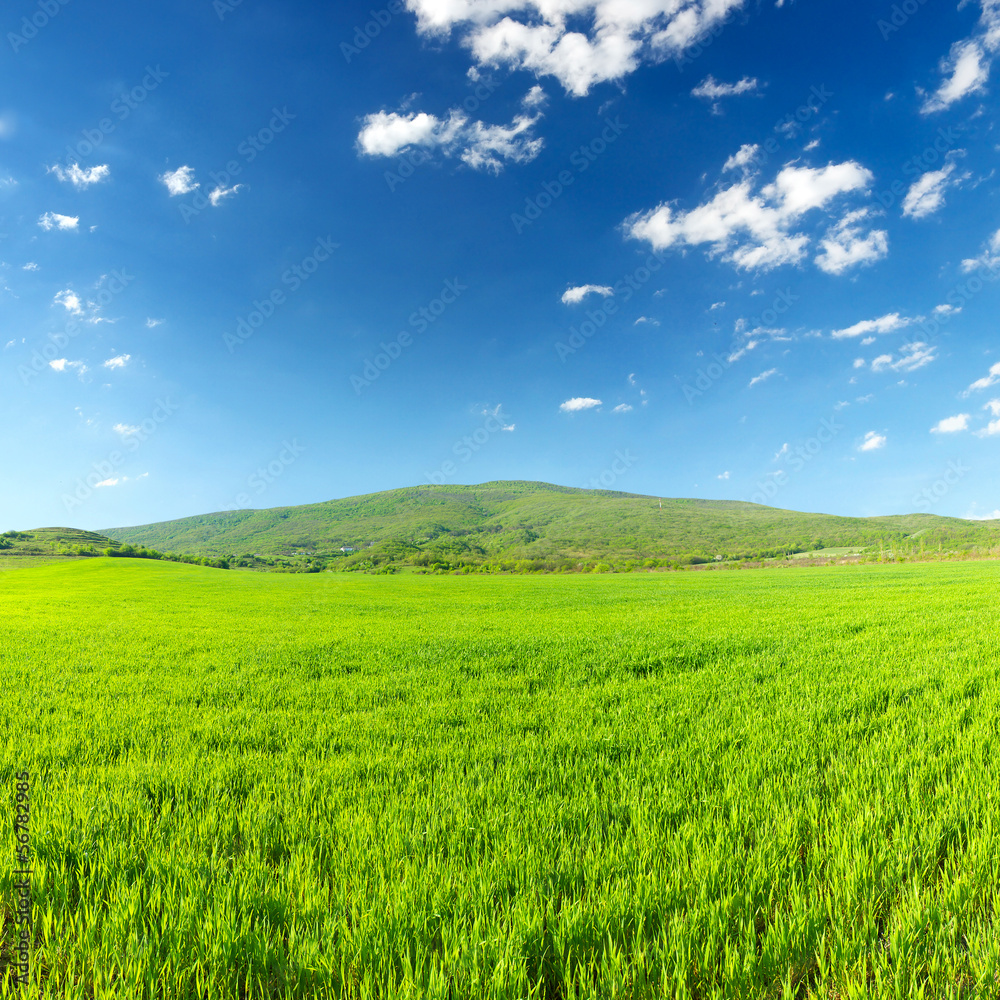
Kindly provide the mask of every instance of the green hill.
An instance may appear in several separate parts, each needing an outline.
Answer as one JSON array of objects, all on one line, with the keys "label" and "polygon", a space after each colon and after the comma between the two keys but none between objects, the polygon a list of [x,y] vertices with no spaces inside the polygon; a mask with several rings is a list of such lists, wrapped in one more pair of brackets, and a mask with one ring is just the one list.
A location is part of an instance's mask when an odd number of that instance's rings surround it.
[{"label": "green hill", "polygon": [[0,569],[18,568],[83,555],[95,556],[104,552],[107,548],[119,549],[120,543],[101,534],[77,529],[61,527],[47,527],[24,532],[10,531],[0,534]]},{"label": "green hill", "polygon": [[181,553],[296,559],[315,568],[370,568],[405,564],[451,568],[489,564],[522,569],[572,569],[582,563],[683,565],[716,559],[759,559],[824,548],[878,546],[899,552],[983,549],[1000,543],[1000,524],[916,514],[861,519],[797,512],[734,501],[672,499],[510,480],[473,486],[419,486],[295,507],[221,512],[142,526],[108,529],[105,533],[125,543]]}]

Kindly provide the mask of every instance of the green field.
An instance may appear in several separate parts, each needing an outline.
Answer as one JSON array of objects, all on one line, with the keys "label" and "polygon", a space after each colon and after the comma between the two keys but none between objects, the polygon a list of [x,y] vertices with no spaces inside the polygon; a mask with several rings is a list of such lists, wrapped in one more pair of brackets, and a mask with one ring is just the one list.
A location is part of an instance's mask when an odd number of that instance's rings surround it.
[{"label": "green field", "polygon": [[14,843],[10,817],[17,771],[31,771],[34,863],[33,983],[20,995],[74,998],[499,998],[1000,997],[1000,766],[1000,617],[997,562],[846,566],[776,571],[572,576],[254,575],[142,560],[88,559],[0,574],[0,757],[3,930],[0,995],[9,995]]}]

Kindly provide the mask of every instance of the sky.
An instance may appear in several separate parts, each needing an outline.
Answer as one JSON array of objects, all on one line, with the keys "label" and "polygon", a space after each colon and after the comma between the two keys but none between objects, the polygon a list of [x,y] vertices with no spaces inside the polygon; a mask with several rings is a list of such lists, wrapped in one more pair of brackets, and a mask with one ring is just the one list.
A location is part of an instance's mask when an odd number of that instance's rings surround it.
[{"label": "sky", "polygon": [[53,526],[105,529],[225,510],[304,504],[406,486],[523,479],[660,496],[736,500],[851,516],[919,511],[970,518],[1000,517],[1000,363],[995,322],[1000,303],[999,0],[366,0],[208,0],[84,3],[80,0],[14,0],[0,20],[0,419],[4,430],[0,530]]}]

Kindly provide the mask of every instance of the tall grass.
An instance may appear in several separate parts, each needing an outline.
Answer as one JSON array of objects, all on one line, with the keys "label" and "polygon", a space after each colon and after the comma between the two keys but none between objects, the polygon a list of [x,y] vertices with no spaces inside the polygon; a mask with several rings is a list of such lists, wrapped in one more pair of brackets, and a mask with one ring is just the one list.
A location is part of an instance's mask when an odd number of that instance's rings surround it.
[{"label": "tall grass", "polygon": [[[255,575],[128,560],[92,560],[0,575],[0,784],[9,803],[19,769],[33,773],[34,955],[30,997],[198,997],[477,998],[1000,997],[998,765],[1000,642],[994,564],[936,564],[662,576],[457,578]],[[10,821],[0,822],[0,889],[9,944],[14,846]]]}]

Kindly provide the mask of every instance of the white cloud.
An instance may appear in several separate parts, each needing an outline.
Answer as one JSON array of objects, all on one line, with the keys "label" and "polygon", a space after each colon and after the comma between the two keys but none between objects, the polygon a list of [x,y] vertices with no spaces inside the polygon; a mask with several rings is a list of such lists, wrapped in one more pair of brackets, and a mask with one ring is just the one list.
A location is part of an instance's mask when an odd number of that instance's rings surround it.
[{"label": "white cloud", "polygon": [[634,71],[644,62],[656,62],[681,55],[688,46],[724,21],[730,12],[744,6],[741,0],[524,0],[407,0],[407,8],[417,14],[419,33],[441,39],[456,31],[478,67],[506,67],[528,70],[538,76],[554,76],[569,94],[584,96],[594,84],[621,79]]},{"label": "white cloud", "polygon": [[[424,112],[379,112],[365,116],[356,142],[359,153],[370,156],[392,157],[417,148],[427,151],[438,150],[446,156],[455,156],[472,168],[501,172],[505,162],[524,163],[533,160],[543,148],[543,140],[532,135],[534,127],[542,116],[540,112],[533,115],[519,114],[507,125],[488,125],[480,121],[470,121],[461,109],[451,109],[446,120]],[[535,107],[538,103],[534,87],[526,97]]]},{"label": "white cloud", "polygon": [[771,369],[767,370],[752,378],[748,384],[748,387],[752,387],[757,384],[762,382],[772,377],[778,371],[775,367]]},{"label": "white cloud", "polygon": [[603,286],[592,284],[570,287],[562,294],[561,301],[565,304],[579,304],[587,295],[594,294],[599,294],[606,297],[614,295],[612,286]]},{"label": "white cloud", "polygon": [[948,58],[942,61],[941,68],[942,73],[950,74],[940,85],[936,92],[926,98],[921,109],[922,113],[927,114],[946,109],[952,104],[969,94],[981,91],[984,87],[988,78],[990,66],[990,59],[977,39],[969,39],[954,44]]},{"label": "white cloud", "polygon": [[29,262],[22,266],[22,270],[29,271],[39,271],[39,265],[34,262]]},{"label": "white cloud", "polygon": [[731,475],[730,471],[726,471],[716,477],[719,480],[725,481],[730,479]]},{"label": "white cloud", "polygon": [[865,359],[861,358],[856,358],[853,363],[853,368],[856,369],[863,368],[867,365]]},{"label": "white cloud", "polygon": [[989,409],[994,417],[1000,417],[1000,399],[993,399],[984,404],[983,409]]},{"label": "white cloud", "polygon": [[936,348],[921,342],[911,342],[902,346],[899,359],[891,354],[881,355],[872,361],[871,370],[876,373],[887,370],[899,372],[909,372],[914,371],[936,360]]},{"label": "white cloud", "polygon": [[874,431],[870,431],[866,433],[863,443],[859,447],[860,451],[865,452],[877,450],[883,448],[887,442],[887,438],[883,435],[881,435]]},{"label": "white cloud", "polygon": [[736,169],[744,169],[752,165],[759,151],[759,146],[755,144],[743,144],[736,153],[727,158],[722,168],[724,173]]},{"label": "white cloud", "polygon": [[161,319],[147,318],[145,323],[146,327],[151,329],[156,327],[162,324],[165,320]]},{"label": "white cloud", "polygon": [[133,426],[122,423],[118,423],[113,426],[114,431],[124,437],[138,433],[142,429],[138,426]]},{"label": "white cloud", "polygon": [[832,331],[831,336],[835,339],[851,338],[871,333],[886,334],[905,327],[916,321],[914,319],[903,317],[898,313],[891,313],[874,320],[861,321],[847,328]]},{"label": "white cloud", "polygon": [[871,216],[870,209],[861,209],[849,213],[834,226],[829,229],[820,244],[823,252],[814,259],[817,266],[826,273],[838,275],[851,267],[872,263],[885,257],[888,252],[888,237],[885,230],[869,230],[866,235],[859,223]]},{"label": "white cloud", "polygon": [[622,403],[615,406],[612,412],[617,413],[624,413],[631,412],[634,408],[629,404]]},{"label": "white cloud", "polygon": [[131,360],[131,355],[127,354],[123,354],[113,357],[103,362],[103,367],[110,369],[116,369],[123,368]]},{"label": "white cloud", "polygon": [[709,75],[696,87],[691,92],[693,96],[710,99],[717,99],[723,97],[736,96],[751,92],[755,92],[758,88],[758,82],[756,78],[744,77],[734,83],[725,83],[716,81],[713,76]]},{"label": "white cloud", "polygon": [[635,320],[633,325],[646,324],[656,326],[660,326],[660,323],[657,319],[645,316],[641,316]]},{"label": "white cloud", "polygon": [[68,370],[76,370],[81,377],[88,369],[84,362],[80,361],[70,361],[64,358],[62,359],[55,359],[49,362],[49,366],[54,370],[60,372],[64,372]]},{"label": "white cloud", "polygon": [[973,392],[988,388],[1000,382],[1000,361],[990,367],[988,375],[973,382],[962,394],[964,398]]},{"label": "white cloud", "polygon": [[110,177],[110,169],[108,165],[97,165],[83,169],[77,163],[73,163],[68,168],[64,168],[60,165],[55,165],[49,169],[60,181],[72,183],[76,188],[81,189],[100,182]]},{"label": "white cloud", "polygon": [[786,441],[782,446],[777,453],[773,457],[772,461],[779,461],[783,457],[789,454],[790,450],[789,444]]},{"label": "white cloud", "polygon": [[53,300],[54,304],[62,305],[67,311],[74,315],[82,315],[83,311],[81,300],[75,292],[67,289],[60,291],[55,295]]},{"label": "white cloud", "polygon": [[38,224],[44,231],[50,231],[54,229],[63,230],[74,230],[78,228],[79,221],[79,217],[71,217],[51,212],[46,212],[38,219]]},{"label": "white cloud", "polygon": [[903,201],[901,214],[916,219],[921,219],[939,210],[945,204],[944,193],[950,187],[955,187],[970,176],[968,173],[952,178],[956,168],[955,162],[951,161],[939,170],[925,173],[911,185]]},{"label": "white cloud", "polygon": [[97,483],[96,483],[94,488],[100,488],[113,487],[119,484],[123,480],[119,478],[109,478]]},{"label": "white cloud", "polygon": [[577,412],[601,406],[602,400],[586,397],[574,397],[560,404],[560,410],[564,412]]},{"label": "white cloud", "polygon": [[725,301],[714,302],[710,307],[710,311],[725,307],[726,303]]},{"label": "white cloud", "polygon": [[948,304],[940,304],[933,309],[935,315],[942,316],[950,316],[958,314],[962,311],[962,307],[958,307]]},{"label": "white cloud", "polygon": [[944,418],[931,428],[931,433],[954,433],[966,430],[968,429],[969,414],[963,413],[950,417]]},{"label": "white cloud", "polygon": [[213,207],[217,206],[221,200],[235,194],[245,186],[241,184],[237,184],[227,188],[220,186],[213,189],[209,194],[209,201]]},{"label": "white cloud", "polygon": [[201,186],[194,179],[194,169],[186,165],[180,167],[173,171],[168,171],[157,178],[166,186],[171,197],[187,194]]},{"label": "white cloud", "polygon": [[[838,196],[868,190],[873,178],[870,171],[853,161],[818,168],[788,165],[781,169],[773,182],[756,190],[756,176],[744,176],[739,182],[718,191],[710,200],[689,211],[677,211],[666,202],[649,211],[632,215],[622,223],[627,236],[648,242],[656,251],[676,246],[708,246],[709,257],[719,256],[739,269],[761,271],[802,261],[811,238],[801,227],[805,214],[828,207]],[[827,241],[839,240],[845,243],[834,266],[828,264],[837,248],[828,249],[817,261],[823,269],[838,273],[851,264],[863,262],[884,253],[884,234],[873,233],[862,239],[857,229],[858,213],[850,213],[827,236]]]}]

